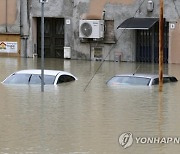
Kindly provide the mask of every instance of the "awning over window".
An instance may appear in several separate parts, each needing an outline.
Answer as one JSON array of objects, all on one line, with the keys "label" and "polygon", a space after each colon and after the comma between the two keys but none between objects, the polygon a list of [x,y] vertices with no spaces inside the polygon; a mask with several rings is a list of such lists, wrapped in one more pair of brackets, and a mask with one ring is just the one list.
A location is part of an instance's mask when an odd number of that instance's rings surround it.
[{"label": "awning over window", "polygon": [[134,18],[130,18],[126,20],[117,27],[117,29],[142,29],[147,30],[151,28],[155,23],[159,21],[159,18],[136,18],[132,17]]}]

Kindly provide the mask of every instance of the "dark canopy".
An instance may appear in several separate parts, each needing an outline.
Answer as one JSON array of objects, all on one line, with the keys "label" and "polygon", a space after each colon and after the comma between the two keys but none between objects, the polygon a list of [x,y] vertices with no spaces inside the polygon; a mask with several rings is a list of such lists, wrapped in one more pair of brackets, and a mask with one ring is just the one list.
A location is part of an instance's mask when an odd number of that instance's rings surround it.
[{"label": "dark canopy", "polygon": [[156,22],[158,22],[159,19],[157,18],[137,18],[131,17],[133,18],[130,18],[126,20],[117,27],[117,29],[142,29],[147,30],[151,28]]}]

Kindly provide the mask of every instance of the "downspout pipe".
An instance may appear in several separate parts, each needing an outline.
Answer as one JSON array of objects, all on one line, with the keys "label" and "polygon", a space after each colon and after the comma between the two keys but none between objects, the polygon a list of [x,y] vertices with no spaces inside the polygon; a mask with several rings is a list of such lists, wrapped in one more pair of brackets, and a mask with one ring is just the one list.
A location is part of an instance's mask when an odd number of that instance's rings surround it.
[{"label": "downspout pipe", "polygon": [[5,20],[5,31],[7,34],[8,30],[8,0],[6,0],[6,5],[5,3],[6,7],[5,5],[6,9],[5,7],[6,10],[5,17],[6,22]]},{"label": "downspout pipe", "polygon": [[22,45],[21,46],[21,52],[22,50],[21,55],[23,57],[27,57],[28,53],[27,55],[28,50],[28,46],[29,30],[29,19],[28,15],[29,17],[28,11],[29,13],[28,8],[28,0],[20,0],[20,32]]}]

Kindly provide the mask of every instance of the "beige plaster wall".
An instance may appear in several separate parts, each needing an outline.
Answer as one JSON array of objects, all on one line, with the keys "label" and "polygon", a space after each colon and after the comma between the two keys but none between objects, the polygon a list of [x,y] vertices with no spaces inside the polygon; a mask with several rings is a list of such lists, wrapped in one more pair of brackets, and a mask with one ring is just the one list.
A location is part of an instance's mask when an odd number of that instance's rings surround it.
[{"label": "beige plaster wall", "polygon": [[170,48],[169,53],[169,63],[180,63],[180,20],[175,24],[175,28],[172,28],[171,26],[171,22],[170,24],[170,28],[169,35],[170,33],[169,37],[170,35],[169,40],[169,47],[170,45],[169,50]]},{"label": "beige plaster wall", "polygon": [[17,7],[16,9],[17,4],[17,0],[0,0],[0,15],[1,13],[0,18],[0,25],[8,24],[10,25],[15,23],[17,15]]},{"label": "beige plaster wall", "polygon": [[102,15],[105,4],[109,3],[114,4],[122,4],[129,5],[134,3],[136,1],[134,0],[91,0],[90,3],[89,9],[88,13],[83,16],[83,18],[90,19],[101,19],[102,17]]}]

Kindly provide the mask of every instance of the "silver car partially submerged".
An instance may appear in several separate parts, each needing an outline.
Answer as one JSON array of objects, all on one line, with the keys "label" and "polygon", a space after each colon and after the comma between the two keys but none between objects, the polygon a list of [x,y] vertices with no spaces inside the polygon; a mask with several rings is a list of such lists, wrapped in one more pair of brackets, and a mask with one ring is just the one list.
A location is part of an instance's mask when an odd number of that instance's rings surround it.
[{"label": "silver car partially submerged", "polygon": [[[109,80],[107,81],[107,85],[111,85],[109,86],[116,85],[135,85],[150,86],[159,84],[159,77],[158,75],[150,74],[124,74],[120,75],[116,75]],[[176,82],[178,81],[176,77],[167,75],[163,75],[163,83]]]},{"label": "silver car partially submerged", "polygon": [[[5,79],[2,83],[7,84],[41,84],[41,70],[39,69],[34,69],[30,70],[24,70],[18,71],[12,74]],[[44,83],[45,85],[48,84],[56,85],[61,83],[73,81],[77,80],[77,78],[75,76],[68,72],[55,70],[44,70]]]}]

